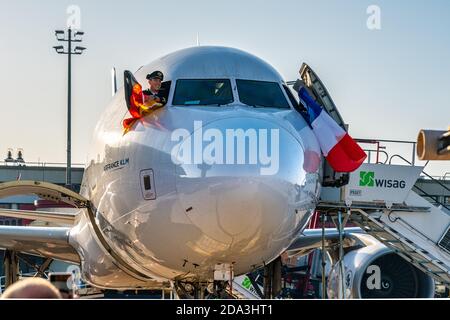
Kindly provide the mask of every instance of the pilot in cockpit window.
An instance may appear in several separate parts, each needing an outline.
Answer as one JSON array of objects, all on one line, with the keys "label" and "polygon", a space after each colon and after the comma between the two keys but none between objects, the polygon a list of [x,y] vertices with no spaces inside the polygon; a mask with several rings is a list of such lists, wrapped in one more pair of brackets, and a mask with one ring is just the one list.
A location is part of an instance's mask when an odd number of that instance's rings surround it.
[{"label": "pilot in cockpit window", "polygon": [[162,71],[155,71],[147,75],[146,79],[148,79],[149,89],[142,91],[144,98],[144,103],[148,105],[153,103],[158,105],[162,105],[162,106],[166,104],[166,98],[164,93],[161,89],[161,84],[164,77]]}]

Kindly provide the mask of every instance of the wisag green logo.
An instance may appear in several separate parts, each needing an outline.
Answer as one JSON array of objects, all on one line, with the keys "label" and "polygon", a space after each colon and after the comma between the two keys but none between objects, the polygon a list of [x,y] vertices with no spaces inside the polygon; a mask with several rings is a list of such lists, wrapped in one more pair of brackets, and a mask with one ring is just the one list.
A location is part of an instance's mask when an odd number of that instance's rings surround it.
[{"label": "wisag green logo", "polygon": [[375,173],[372,171],[360,171],[360,177],[359,186],[364,187],[374,187],[389,188],[393,188],[397,189],[398,188],[402,189],[406,187],[406,183],[404,180],[388,179],[376,179],[375,177]]},{"label": "wisag green logo", "polygon": [[372,187],[374,187],[375,176],[374,172],[370,171],[361,171],[360,173],[360,177],[359,186]]}]

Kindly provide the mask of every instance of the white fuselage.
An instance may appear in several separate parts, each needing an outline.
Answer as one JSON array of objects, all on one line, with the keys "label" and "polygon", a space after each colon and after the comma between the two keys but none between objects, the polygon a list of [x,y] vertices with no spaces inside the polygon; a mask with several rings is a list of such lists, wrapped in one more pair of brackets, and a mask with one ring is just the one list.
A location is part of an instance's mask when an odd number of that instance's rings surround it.
[{"label": "white fuselage", "polygon": [[[135,75],[138,81],[144,85],[146,73],[162,69],[167,80],[172,81],[168,102],[166,106],[139,120],[127,134],[123,135],[122,120],[129,117],[123,92],[119,92],[105,111],[95,130],[93,143],[80,193],[91,201],[102,233],[110,246],[129,266],[152,279],[181,279],[189,278],[202,281],[212,279],[215,266],[220,263],[232,265],[235,275],[249,272],[277,258],[306,226],[313,211],[320,191],[320,164],[314,172],[305,171],[305,151],[321,154],[318,143],[303,118],[294,109],[256,108],[242,104],[236,91],[235,79],[248,79],[274,81],[282,85],[283,81],[273,68],[256,57],[235,49],[215,47],[197,47],[183,50],[162,58],[139,70]],[[272,154],[271,163],[225,163],[226,155],[222,156],[223,162],[208,164],[203,162],[176,163],[173,155],[187,143],[200,143],[202,148],[208,145],[208,132],[227,137],[227,130],[239,130],[247,133],[251,130],[268,132],[268,136],[257,135],[257,147],[266,137],[272,152],[277,151],[278,159]],[[71,234],[72,241],[78,243],[85,278],[93,284],[105,287],[127,287],[146,286],[142,276],[134,282],[129,280],[130,274],[117,269],[113,260],[101,247],[95,237],[86,238],[92,231],[83,218]],[[233,89],[234,102],[224,106],[173,106],[172,101],[176,80],[190,78],[230,79]],[[174,133],[181,128],[190,134],[178,138]],[[251,149],[248,145],[244,152],[247,160],[251,157]],[[272,139],[276,131],[278,136],[276,143]]]}]

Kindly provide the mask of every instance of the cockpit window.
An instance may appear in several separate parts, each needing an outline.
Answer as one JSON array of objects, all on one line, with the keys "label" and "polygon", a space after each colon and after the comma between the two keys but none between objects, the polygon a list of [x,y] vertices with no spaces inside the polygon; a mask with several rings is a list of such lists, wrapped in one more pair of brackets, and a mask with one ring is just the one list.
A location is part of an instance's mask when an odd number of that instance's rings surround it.
[{"label": "cockpit window", "polygon": [[161,83],[161,87],[159,91],[159,94],[163,97],[164,97],[167,102],[170,90],[171,85],[171,81],[165,81]]},{"label": "cockpit window", "polygon": [[278,83],[274,82],[261,81],[249,80],[241,80],[237,79],[236,82],[240,101],[245,104],[256,107],[288,108],[290,107]]},{"label": "cockpit window", "polygon": [[229,79],[183,79],[177,80],[172,105],[178,105],[191,106],[200,105],[225,105],[233,102],[233,96],[231,87],[231,83]]}]

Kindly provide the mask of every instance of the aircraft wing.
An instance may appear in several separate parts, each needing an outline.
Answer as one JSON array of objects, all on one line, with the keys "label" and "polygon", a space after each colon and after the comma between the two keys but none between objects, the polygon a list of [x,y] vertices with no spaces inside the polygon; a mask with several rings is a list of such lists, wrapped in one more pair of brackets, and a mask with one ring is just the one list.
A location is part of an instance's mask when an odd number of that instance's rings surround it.
[{"label": "aircraft wing", "polygon": [[[321,248],[322,244],[322,229],[305,229],[302,234],[300,234],[287,250],[288,255],[303,255],[308,253],[317,248]],[[324,237],[327,246],[331,243],[338,243],[339,239],[339,232],[334,228],[326,228]],[[357,228],[344,228],[343,239],[347,239],[351,238],[351,235],[355,233],[364,233],[363,229],[355,227]]]},{"label": "aircraft wing", "polygon": [[34,220],[53,223],[62,224],[72,225],[74,224],[77,213],[48,212],[44,211],[21,210],[17,210],[3,209],[0,208],[0,216],[5,217],[10,217],[14,218]]},{"label": "aircraft wing", "polygon": [[80,259],[74,248],[69,244],[68,239],[70,228],[64,227],[37,227],[15,226],[0,226],[0,248],[37,255],[70,262],[80,263]]},{"label": "aircraft wing", "polygon": [[[69,243],[69,237],[70,227],[45,227],[23,226],[0,226],[0,248],[17,251],[72,262],[79,263],[80,259],[76,251]],[[69,204],[77,208],[84,208],[88,206],[88,201],[78,194],[66,188],[51,183],[35,181],[10,181],[12,182],[0,183],[0,198],[19,195],[32,194],[44,199]],[[23,210],[16,210],[0,209],[0,216],[3,216],[34,220],[67,225],[73,225],[76,219],[78,213],[64,213]]]}]

